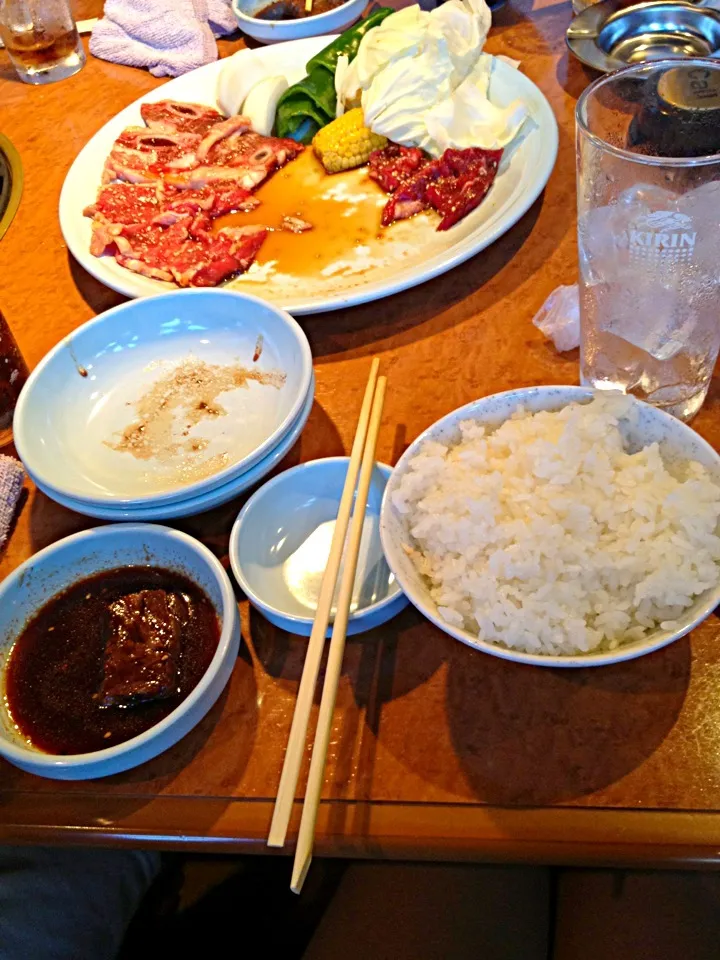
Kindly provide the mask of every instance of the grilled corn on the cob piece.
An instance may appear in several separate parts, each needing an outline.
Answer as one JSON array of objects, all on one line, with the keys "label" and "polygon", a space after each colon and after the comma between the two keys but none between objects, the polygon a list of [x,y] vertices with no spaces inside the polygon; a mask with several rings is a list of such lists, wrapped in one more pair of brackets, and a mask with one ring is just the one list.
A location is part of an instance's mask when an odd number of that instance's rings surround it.
[{"label": "grilled corn on the cob piece", "polygon": [[374,133],[365,126],[362,108],[358,107],[347,112],[317,132],[313,140],[313,149],[328,173],[335,173],[359,167],[366,162],[372,152],[387,146],[387,138]]}]

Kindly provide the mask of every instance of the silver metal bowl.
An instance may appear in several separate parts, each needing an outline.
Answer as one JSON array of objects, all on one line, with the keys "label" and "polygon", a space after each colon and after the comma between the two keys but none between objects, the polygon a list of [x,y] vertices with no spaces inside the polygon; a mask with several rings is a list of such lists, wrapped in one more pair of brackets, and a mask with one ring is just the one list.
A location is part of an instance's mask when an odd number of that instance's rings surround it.
[{"label": "silver metal bowl", "polygon": [[626,0],[603,0],[586,8],[569,26],[566,36],[567,45],[574,55],[585,64],[602,72],[611,72],[633,64],[668,58],[710,57],[720,53],[720,11],[682,0],[659,0],[628,6]]}]

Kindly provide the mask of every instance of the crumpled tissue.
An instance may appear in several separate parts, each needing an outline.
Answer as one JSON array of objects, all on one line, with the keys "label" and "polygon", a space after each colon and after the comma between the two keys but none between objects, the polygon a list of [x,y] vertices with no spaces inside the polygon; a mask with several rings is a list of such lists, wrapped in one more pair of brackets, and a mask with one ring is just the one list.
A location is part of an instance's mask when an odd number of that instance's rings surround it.
[{"label": "crumpled tissue", "polygon": [[559,287],[550,295],[533,319],[533,324],[547,337],[552,340],[558,352],[564,352],[577,348],[580,341],[579,292],[577,284]]}]

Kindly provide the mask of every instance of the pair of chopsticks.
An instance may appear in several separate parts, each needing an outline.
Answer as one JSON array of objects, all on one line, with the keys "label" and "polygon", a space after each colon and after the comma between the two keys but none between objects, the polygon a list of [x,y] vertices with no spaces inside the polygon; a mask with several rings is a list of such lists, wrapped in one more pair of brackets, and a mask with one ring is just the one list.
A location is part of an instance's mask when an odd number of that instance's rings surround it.
[{"label": "pair of chopsticks", "polygon": [[313,627],[310,637],[268,839],[268,847],[282,847],[285,841],[304,752],[309,719],[346,537],[345,562],[341,579],[314,744],[304,802],[291,882],[293,892],[300,893],[312,859],[315,828],[338,685],[345,646],[347,627],[370,483],[375,462],[375,453],[385,394],[386,377],[378,377],[379,359],[373,358],[340,503],[328,561],[323,577]]}]

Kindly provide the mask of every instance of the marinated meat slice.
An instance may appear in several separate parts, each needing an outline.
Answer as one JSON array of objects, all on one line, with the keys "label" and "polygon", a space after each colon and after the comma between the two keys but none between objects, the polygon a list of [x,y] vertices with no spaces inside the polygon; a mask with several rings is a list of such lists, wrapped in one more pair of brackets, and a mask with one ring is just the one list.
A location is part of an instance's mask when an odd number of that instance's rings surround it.
[{"label": "marinated meat slice", "polygon": [[219,142],[228,138],[233,135],[240,135],[252,130],[251,121],[246,117],[239,115],[222,121],[214,125],[204,136],[198,148],[197,154],[199,162],[206,162],[211,151]]},{"label": "marinated meat slice", "polygon": [[[222,229],[214,236],[210,231],[212,220],[202,216],[198,218],[187,217],[166,228],[155,223],[134,233],[127,227],[121,237],[114,239],[118,248],[116,259],[119,264],[143,276],[172,281],[182,287],[193,286],[214,286],[235,275],[246,271],[252,263],[266,235],[266,229],[260,226]],[[121,250],[119,241],[125,245]]]},{"label": "marinated meat slice", "polygon": [[502,150],[486,150],[479,148],[470,148],[463,150],[447,149],[438,163],[442,173],[427,186],[426,195],[429,204],[444,216],[437,229],[441,231],[447,230],[479,205],[487,194],[495,178],[502,155]]},{"label": "marinated meat slice", "polygon": [[263,169],[266,176],[280,168],[300,154],[305,149],[302,145],[290,139],[264,136],[254,132],[236,133],[219,140],[208,153],[207,161],[213,165]]},{"label": "marinated meat slice", "polygon": [[268,232],[261,226],[242,228],[225,228],[214,235],[207,233],[203,235],[198,234],[194,242],[186,244],[177,254],[170,265],[174,280],[180,287],[193,286],[198,287],[215,286],[235,275],[245,272],[252,264]]},{"label": "marinated meat slice", "polygon": [[382,211],[381,221],[382,225],[386,226],[393,222],[411,217],[424,210],[429,206],[426,196],[426,190],[429,180],[422,169],[415,177],[400,185],[398,189],[394,192]]},{"label": "marinated meat slice", "polygon": [[101,256],[105,250],[116,242],[116,238],[122,234],[124,227],[150,224],[162,208],[163,194],[160,185],[154,185],[123,183],[112,183],[101,188],[95,203],[83,211],[85,216],[93,217],[90,251],[94,256]]},{"label": "marinated meat slice", "polygon": [[185,174],[171,174],[165,179],[169,184],[181,189],[200,190],[207,186],[215,187],[224,183],[232,183],[250,192],[262,183],[268,176],[268,171],[264,168],[209,166],[203,165]]},{"label": "marinated meat slice", "polygon": [[[85,209],[84,215],[95,218],[92,227],[91,254],[101,256],[106,249],[114,244],[120,252],[130,255],[133,238],[144,235],[137,228],[154,224],[165,228],[183,221],[190,235],[210,230],[210,220],[232,212],[252,210],[260,202],[247,191],[232,182],[220,184],[213,188],[207,187],[200,191],[178,190],[158,182],[150,185],[119,182],[102,187],[94,204]],[[156,231],[152,235],[152,245],[160,234]]]},{"label": "marinated meat slice", "polygon": [[157,213],[164,198],[161,184],[133,184],[125,182],[108,184],[100,189],[96,202],[84,211],[84,216],[99,216],[111,223],[128,224],[150,222]]},{"label": "marinated meat slice", "polygon": [[196,190],[181,190],[168,187],[166,209],[188,213],[203,211],[213,218],[219,217],[232,212],[242,211],[246,212],[259,206],[260,202],[250,191],[240,186],[234,180],[219,182]]},{"label": "marinated meat slice", "polygon": [[185,132],[205,134],[210,127],[224,119],[218,111],[206,105],[163,100],[155,103],[149,103],[141,105],[141,115],[143,120],[148,127],[169,132]]},{"label": "marinated meat slice", "polygon": [[109,607],[110,623],[104,661],[104,674],[100,692],[101,703],[105,706],[128,706],[169,697],[177,692],[179,664],[182,645],[182,629],[188,618],[187,602],[181,595],[160,590],[145,590],[114,601]]},{"label": "marinated meat slice", "polygon": [[294,141],[262,136],[253,132],[232,134],[214,143],[208,154],[208,162],[186,172],[168,172],[166,179],[168,183],[183,188],[199,190],[206,186],[226,182],[232,182],[249,191],[253,191],[278,169],[298,155],[304,148]]},{"label": "marinated meat slice", "polygon": [[[486,195],[494,181],[502,154],[502,150],[487,150],[480,148],[468,148],[463,150],[447,149],[439,159],[421,164],[412,176],[400,181],[382,212],[382,224],[387,225],[397,220],[405,219],[429,207],[443,215],[437,231],[447,230],[479,205]],[[396,174],[390,175],[393,157],[389,155],[385,158],[376,158],[376,168],[381,174],[376,178],[381,184],[395,182]],[[382,165],[387,161],[387,169]]]},{"label": "marinated meat slice", "polygon": [[392,193],[409,180],[424,166],[431,162],[431,158],[419,148],[415,147],[410,148],[391,143],[386,147],[371,153],[368,163],[368,175],[380,185],[385,192]]},{"label": "marinated meat slice", "polygon": [[118,263],[135,273],[150,278],[172,282],[174,278],[169,265],[175,256],[183,249],[189,238],[189,227],[193,219],[188,216],[169,226],[154,224],[138,227],[124,227],[120,233],[114,237],[115,247],[115,258]]},{"label": "marinated meat slice", "polygon": [[144,128],[127,128],[117,139],[105,163],[103,178],[104,183],[117,179],[133,182],[150,182],[161,179],[164,171],[176,169],[185,170],[198,164],[196,153],[201,141],[200,135],[191,133],[165,133]]}]

